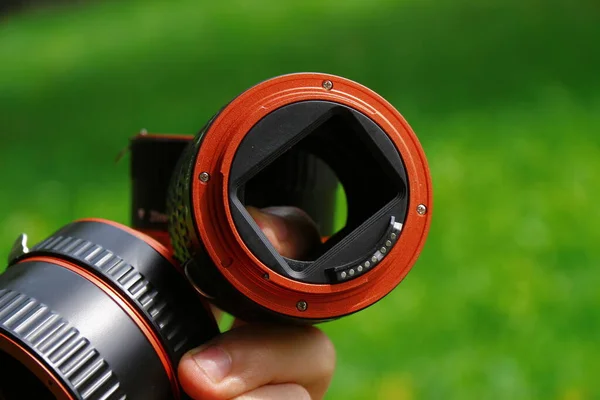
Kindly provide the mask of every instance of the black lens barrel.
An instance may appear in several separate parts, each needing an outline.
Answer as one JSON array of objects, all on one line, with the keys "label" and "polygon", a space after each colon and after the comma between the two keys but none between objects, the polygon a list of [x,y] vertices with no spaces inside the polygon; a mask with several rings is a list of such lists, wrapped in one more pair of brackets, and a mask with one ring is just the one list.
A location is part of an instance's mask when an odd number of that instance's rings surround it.
[{"label": "black lens barrel", "polygon": [[[73,399],[162,399],[179,398],[175,372],[181,355],[218,334],[218,328],[210,313],[173,262],[157,248],[131,230],[103,221],[92,220],[70,223],[14,261],[0,277],[0,333],[20,344],[28,356],[45,365],[68,389]],[[4,385],[0,374],[0,394]]]}]

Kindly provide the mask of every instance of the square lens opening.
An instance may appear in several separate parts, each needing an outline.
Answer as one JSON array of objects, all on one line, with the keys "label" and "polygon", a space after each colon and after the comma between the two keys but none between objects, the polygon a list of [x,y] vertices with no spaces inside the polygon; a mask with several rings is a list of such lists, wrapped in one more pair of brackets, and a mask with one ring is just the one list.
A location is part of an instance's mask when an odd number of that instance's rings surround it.
[{"label": "square lens opening", "polygon": [[318,126],[240,187],[239,196],[245,206],[253,206],[258,208],[280,206],[296,206],[307,212],[316,223],[323,238],[323,244],[304,257],[302,261],[315,261],[400,194],[398,189],[384,168],[381,156],[378,160],[377,150],[370,140],[367,133],[357,120],[342,110],[331,114]]}]

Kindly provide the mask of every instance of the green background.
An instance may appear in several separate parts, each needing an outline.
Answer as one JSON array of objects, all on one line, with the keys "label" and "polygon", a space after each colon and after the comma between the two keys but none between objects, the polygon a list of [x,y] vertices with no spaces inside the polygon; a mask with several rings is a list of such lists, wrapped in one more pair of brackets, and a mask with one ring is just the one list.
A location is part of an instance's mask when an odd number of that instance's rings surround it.
[{"label": "green background", "polygon": [[288,72],[317,71],[346,76],[374,89],[397,107],[419,136],[431,166],[435,208],[430,236],[418,264],[396,291],[374,306],[356,315],[324,325],[338,349],[338,367],[328,399],[600,399],[600,253],[600,207],[600,7],[597,1],[515,1],[490,2],[427,0],[234,1],[202,2],[189,0],[172,2],[146,1],[108,2],[24,13],[0,20],[0,256],[4,260],[17,233],[27,232],[34,243],[75,218],[96,216],[128,223],[129,188],[127,160],[115,164],[115,156],[140,129],[165,133],[195,133],[211,115],[234,96],[263,79]]}]

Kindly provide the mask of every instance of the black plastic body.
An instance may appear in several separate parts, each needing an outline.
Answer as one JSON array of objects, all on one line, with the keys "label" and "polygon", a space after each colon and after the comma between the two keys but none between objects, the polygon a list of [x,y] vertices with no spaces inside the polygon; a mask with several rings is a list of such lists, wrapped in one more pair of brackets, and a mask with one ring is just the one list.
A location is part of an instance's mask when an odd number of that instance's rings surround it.
[{"label": "black plastic body", "polygon": [[167,232],[168,221],[166,207],[168,187],[176,165],[186,147],[192,140],[194,136],[168,135],[140,135],[131,138],[129,146],[130,156],[131,201],[130,216],[130,223],[133,228],[144,231],[155,232]]},{"label": "black plastic body", "polygon": [[[219,333],[215,320],[185,278],[167,258],[148,243],[130,232],[108,223],[96,221],[82,221],[67,225],[45,240],[33,247],[31,251],[13,262],[0,279],[0,331],[22,345],[34,357],[52,371],[54,376],[68,387],[72,396],[78,399],[175,399],[168,375],[159,355],[140,327],[140,321],[135,319],[94,281],[81,274],[60,265],[60,261],[65,261],[86,271],[121,295],[129,307],[135,309],[160,340],[160,345],[174,369],[185,352],[204,343]],[[32,261],[32,257],[44,257],[43,261]],[[0,392],[2,385],[2,377],[0,373]]]}]

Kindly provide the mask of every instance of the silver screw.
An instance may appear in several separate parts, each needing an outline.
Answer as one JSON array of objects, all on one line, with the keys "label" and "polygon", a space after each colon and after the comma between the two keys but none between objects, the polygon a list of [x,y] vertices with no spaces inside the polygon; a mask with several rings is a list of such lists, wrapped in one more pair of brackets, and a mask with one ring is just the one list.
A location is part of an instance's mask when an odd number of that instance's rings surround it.
[{"label": "silver screw", "polygon": [[392,243],[391,242],[390,240],[387,240],[385,243],[386,246],[389,247],[390,247]]},{"label": "silver screw", "polygon": [[371,263],[368,261],[367,260],[364,264],[365,267],[368,268],[370,267]]},{"label": "silver screw", "polygon": [[299,300],[296,306],[299,311],[306,311],[306,310],[308,306],[307,302],[303,300]]},{"label": "silver screw", "polygon": [[199,174],[199,180],[205,183],[209,181],[210,179],[210,177],[209,173],[205,172],[203,172]]},{"label": "silver screw", "polygon": [[421,215],[422,215],[426,214],[427,210],[426,206],[422,204],[419,204],[417,207],[417,213]]},{"label": "silver screw", "polygon": [[392,240],[396,239],[396,234],[395,233],[391,233],[390,236],[390,237]]},{"label": "silver screw", "polygon": [[342,279],[346,278],[347,274],[344,270],[340,275]]},{"label": "silver screw", "polygon": [[322,84],[322,87],[327,90],[331,90],[333,88],[333,84],[332,81],[328,80],[324,80]]},{"label": "silver screw", "polygon": [[362,264],[361,266],[360,264],[357,268],[358,273],[359,272],[362,272],[363,270]]}]

